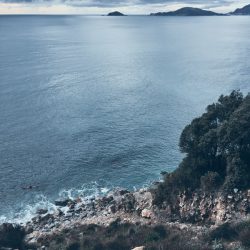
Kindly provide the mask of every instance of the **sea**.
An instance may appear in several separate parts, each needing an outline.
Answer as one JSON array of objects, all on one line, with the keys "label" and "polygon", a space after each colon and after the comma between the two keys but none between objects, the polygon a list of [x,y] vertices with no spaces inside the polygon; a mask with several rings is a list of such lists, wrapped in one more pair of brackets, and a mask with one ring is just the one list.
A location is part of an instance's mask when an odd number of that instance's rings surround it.
[{"label": "sea", "polygon": [[184,156],[179,150],[178,145],[179,137],[184,127],[205,111],[207,105],[215,102],[221,94],[227,95],[236,88],[247,94],[250,90],[250,17],[243,16],[193,17],[172,17],[128,16],[124,17],[51,15],[7,15],[0,17],[0,222],[9,221],[23,223],[31,218],[39,208],[55,209],[54,200],[67,197],[72,198],[80,196],[84,198],[103,195],[117,187],[133,190],[148,186],[161,179],[161,171],[173,171],[179,164]]}]

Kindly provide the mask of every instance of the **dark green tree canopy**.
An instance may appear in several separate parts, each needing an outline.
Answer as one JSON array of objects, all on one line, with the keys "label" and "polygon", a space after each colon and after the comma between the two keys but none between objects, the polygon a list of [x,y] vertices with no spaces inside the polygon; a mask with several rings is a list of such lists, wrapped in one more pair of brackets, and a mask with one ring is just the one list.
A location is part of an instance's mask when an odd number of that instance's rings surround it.
[{"label": "dark green tree canopy", "polygon": [[180,137],[179,145],[181,152],[185,153],[185,157],[177,169],[172,173],[164,175],[164,182],[159,185],[155,193],[157,202],[168,200],[177,193],[184,190],[192,190],[201,188],[205,190],[211,190],[212,185],[221,190],[229,191],[235,188],[246,189],[250,187],[250,94],[244,97],[242,93],[238,91],[233,91],[229,96],[220,96],[217,103],[213,103],[206,108],[206,112],[199,117],[194,119],[190,124],[185,127]]}]

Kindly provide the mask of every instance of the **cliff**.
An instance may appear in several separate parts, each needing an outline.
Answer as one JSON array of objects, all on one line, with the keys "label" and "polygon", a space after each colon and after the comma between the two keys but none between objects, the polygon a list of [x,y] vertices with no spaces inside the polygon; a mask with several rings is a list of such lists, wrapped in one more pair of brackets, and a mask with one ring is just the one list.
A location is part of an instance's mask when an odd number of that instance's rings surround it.
[{"label": "cliff", "polygon": [[[107,196],[90,200],[86,202],[80,199],[61,201],[55,213],[50,214],[45,210],[38,211],[38,215],[24,226],[5,224],[0,228],[0,246],[22,249],[122,249],[131,249],[137,246],[142,246],[146,249],[151,246],[157,247],[160,244],[170,247],[168,249],[201,249],[212,249],[214,237],[213,235],[224,225],[230,226],[236,230],[245,220],[244,232],[250,234],[249,212],[250,190],[246,192],[235,191],[234,195],[208,194],[196,192],[191,195],[186,193],[180,194],[177,198],[175,206],[171,207],[167,204],[161,208],[157,206],[153,205],[153,197],[151,192],[145,188],[135,192],[130,192],[127,190],[117,190],[108,194]],[[232,249],[236,245],[249,244],[245,242],[242,244],[240,235],[236,237],[232,235],[231,239],[223,242],[227,249]],[[180,238],[179,243],[171,237]],[[222,240],[224,236],[220,236]]]}]

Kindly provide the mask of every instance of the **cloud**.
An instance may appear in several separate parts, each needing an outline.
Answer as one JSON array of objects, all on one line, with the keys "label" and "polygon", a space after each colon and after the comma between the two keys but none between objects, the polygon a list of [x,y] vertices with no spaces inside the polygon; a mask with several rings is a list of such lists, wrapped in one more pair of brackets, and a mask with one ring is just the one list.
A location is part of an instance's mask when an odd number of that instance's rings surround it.
[{"label": "cloud", "polygon": [[187,6],[203,8],[225,13],[233,10],[236,8],[244,6],[250,0],[0,0],[0,13],[50,13],[66,13],[89,14],[103,14],[113,10],[119,10],[127,14],[146,14],[151,12],[175,10],[179,8]]},{"label": "cloud", "polygon": [[89,7],[105,7],[126,6],[137,5],[158,4],[169,4],[171,3],[176,4],[180,3],[184,4],[188,4],[192,5],[199,4],[210,6],[218,6],[230,4],[237,1],[233,0],[0,0],[0,2],[7,3],[39,3],[37,4],[45,3],[49,4],[54,3],[63,3],[71,5],[75,5]]}]

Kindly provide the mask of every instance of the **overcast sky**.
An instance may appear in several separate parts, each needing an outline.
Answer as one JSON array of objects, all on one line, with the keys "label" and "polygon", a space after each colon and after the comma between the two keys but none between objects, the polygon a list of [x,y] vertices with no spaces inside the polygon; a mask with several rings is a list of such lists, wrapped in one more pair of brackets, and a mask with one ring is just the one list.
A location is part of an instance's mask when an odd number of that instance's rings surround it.
[{"label": "overcast sky", "polygon": [[126,14],[147,14],[153,12],[174,10],[186,6],[197,7],[211,10],[219,12],[226,13],[250,3],[250,0],[0,0],[0,14],[47,14],[97,14],[105,14],[114,10],[118,10]]}]

